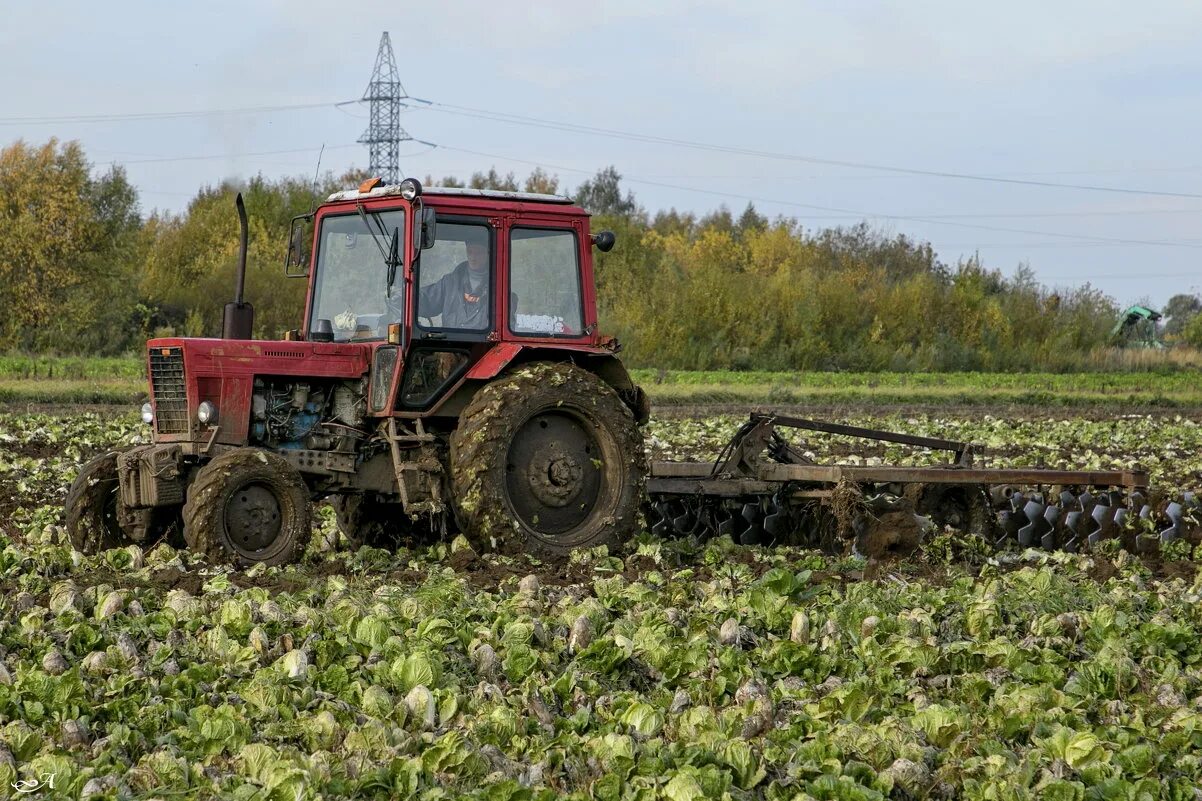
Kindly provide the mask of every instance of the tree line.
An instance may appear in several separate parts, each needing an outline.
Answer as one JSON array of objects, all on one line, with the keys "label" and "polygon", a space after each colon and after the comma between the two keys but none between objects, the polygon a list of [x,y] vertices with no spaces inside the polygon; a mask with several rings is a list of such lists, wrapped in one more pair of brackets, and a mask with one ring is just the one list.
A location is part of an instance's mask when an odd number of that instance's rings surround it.
[{"label": "tree line", "polygon": [[[1106,346],[1121,305],[1090,285],[1054,291],[1040,284],[1026,266],[1008,276],[972,257],[949,265],[939,259],[929,243],[859,225],[810,231],[785,216],[769,220],[749,204],[738,216],[724,207],[703,216],[675,210],[647,212],[610,166],[573,189],[572,196],[595,216],[594,227],[615,230],[619,245],[609,254],[596,254],[598,294],[603,329],[619,336],[631,365],[683,369],[866,370],[1072,370]],[[142,212],[136,191],[119,165],[97,174],[78,143],[50,141],[39,146],[19,142],[0,151],[0,330],[0,351],[111,355],[139,350],[149,336],[217,336],[237,265],[238,232],[232,197],[241,190],[251,217],[246,296],[256,307],[256,337],[273,338],[299,324],[305,295],[304,281],[283,276],[282,266],[289,222],[332,191],[355,185],[365,176],[357,171],[313,181],[301,178],[256,178],[201,188],[180,213]],[[466,179],[426,177],[426,184],[555,193],[562,190],[558,178],[538,169],[522,180],[492,169]],[[1202,298],[1179,294],[1166,305],[1164,333],[1170,341],[1202,347]]]}]

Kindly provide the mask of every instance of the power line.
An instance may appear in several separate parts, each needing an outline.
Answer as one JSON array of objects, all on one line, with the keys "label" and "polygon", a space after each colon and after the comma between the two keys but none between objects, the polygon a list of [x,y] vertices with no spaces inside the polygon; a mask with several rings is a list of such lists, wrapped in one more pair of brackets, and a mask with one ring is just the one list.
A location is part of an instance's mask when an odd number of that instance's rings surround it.
[{"label": "power line", "polygon": [[775,152],[735,146],[715,144],[544,119],[451,104],[424,101],[430,109],[441,112],[511,124],[546,128],[566,132],[582,133],[626,140],[777,160],[800,162],[847,168],[970,181],[1112,193],[1202,199],[1202,194],[1066,183],[913,168]]},{"label": "power line", "polygon": [[[1118,217],[1183,214],[1188,215],[1202,215],[1202,209],[1133,209],[1127,210],[1046,212],[1004,212],[942,213],[923,213],[910,215],[927,219],[1021,219],[1097,217]],[[857,219],[862,215],[846,214],[830,214],[828,215],[807,215],[807,219],[836,220]]]},{"label": "power line", "polygon": [[1128,273],[1114,274],[1106,274],[1083,276],[1066,276],[1040,277],[1041,282],[1061,281],[1092,282],[1096,280],[1119,281],[1127,281],[1144,280],[1154,278],[1197,278],[1197,271],[1169,273],[1145,273],[1141,271],[1133,271]]},{"label": "power line", "polygon": [[1202,215],[1202,209],[1137,209],[1133,210],[1046,212],[975,213],[956,213],[921,215],[928,218],[937,219],[986,218],[1049,218],[1109,216],[1125,217],[1132,216],[1177,214]]},{"label": "power line", "polygon": [[[794,201],[755,197],[746,194],[645,180],[624,175],[625,180],[635,183],[749,201],[755,203],[767,203],[851,215],[855,217],[899,221],[918,222],[978,230],[982,230],[1113,244],[1201,248],[1202,244],[1155,240],[1143,240],[1060,233],[1056,232],[983,225],[929,217],[876,213],[859,210],[803,203]],[[575,168],[553,165],[446,145],[437,145],[442,149],[456,151],[488,158],[527,164],[548,169],[572,172],[589,172]]]},{"label": "power line", "polygon": [[79,124],[109,122],[166,120],[213,116],[270,113],[336,107],[336,102],[247,107],[223,109],[187,110],[163,112],[140,112],[85,115],[10,117],[0,118],[0,125],[10,126],[46,124]]},{"label": "power line", "polygon": [[[313,147],[266,151],[227,153],[207,155],[194,155],[163,157],[153,157],[140,159],[120,160],[113,160],[105,163],[121,165],[210,160],[249,157],[304,153],[314,153],[321,149],[319,145]],[[357,144],[345,144],[343,145],[327,146],[326,150],[343,149],[357,147]]]},{"label": "power line", "polygon": [[[1022,249],[1045,249],[1049,248],[1058,249],[1068,248],[1117,247],[1143,247],[1142,244],[1133,242],[1129,243],[1077,241],[1058,241],[1056,242],[981,242],[941,243],[941,249],[988,249],[999,248]],[[1180,240],[1184,243],[1188,240]]]}]

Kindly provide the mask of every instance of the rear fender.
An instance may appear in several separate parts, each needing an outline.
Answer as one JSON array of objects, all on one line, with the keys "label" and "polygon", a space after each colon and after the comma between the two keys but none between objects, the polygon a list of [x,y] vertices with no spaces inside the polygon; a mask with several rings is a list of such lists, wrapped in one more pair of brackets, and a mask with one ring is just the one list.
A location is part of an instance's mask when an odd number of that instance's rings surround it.
[{"label": "rear fender", "polygon": [[613,388],[632,411],[639,426],[649,419],[649,401],[640,387],[636,385],[622,362],[611,351],[592,348],[525,346],[510,342],[503,342],[494,347],[471,367],[465,376],[465,382],[454,395],[466,390],[472,395],[482,385],[507,370],[522,364],[534,361],[560,362],[569,361],[595,374]]}]

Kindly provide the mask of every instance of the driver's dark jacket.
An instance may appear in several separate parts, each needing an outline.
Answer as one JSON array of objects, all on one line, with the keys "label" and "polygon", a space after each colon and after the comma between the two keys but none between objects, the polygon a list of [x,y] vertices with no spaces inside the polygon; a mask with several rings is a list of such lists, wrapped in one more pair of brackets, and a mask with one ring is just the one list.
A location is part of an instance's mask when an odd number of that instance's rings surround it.
[{"label": "driver's dark jacket", "polygon": [[468,274],[468,264],[465,260],[436,282],[419,290],[418,317],[433,317],[441,313],[441,328],[486,329],[489,324],[490,289],[488,276],[478,292],[473,292]]}]

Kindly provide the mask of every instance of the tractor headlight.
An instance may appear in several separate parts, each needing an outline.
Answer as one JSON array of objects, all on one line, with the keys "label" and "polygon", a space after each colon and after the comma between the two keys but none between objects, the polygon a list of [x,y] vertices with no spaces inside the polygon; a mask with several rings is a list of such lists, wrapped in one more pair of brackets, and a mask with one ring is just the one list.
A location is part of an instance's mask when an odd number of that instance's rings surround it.
[{"label": "tractor headlight", "polygon": [[400,194],[406,200],[411,201],[418,197],[422,194],[422,188],[420,182],[413,178],[407,178],[400,182]]},{"label": "tractor headlight", "polygon": [[197,419],[202,424],[208,424],[216,421],[218,412],[217,408],[211,401],[202,401],[197,408]]},{"label": "tractor headlight", "polygon": [[141,418],[144,424],[152,424],[154,420],[153,409],[151,402],[145,402],[141,408]]}]

